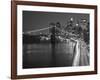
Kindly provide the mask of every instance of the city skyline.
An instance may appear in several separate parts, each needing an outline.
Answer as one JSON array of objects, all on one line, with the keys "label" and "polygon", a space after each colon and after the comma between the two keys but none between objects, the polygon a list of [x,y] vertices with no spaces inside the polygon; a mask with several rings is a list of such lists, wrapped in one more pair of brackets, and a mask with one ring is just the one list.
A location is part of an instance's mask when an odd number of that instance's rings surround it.
[{"label": "city skyline", "polygon": [[85,14],[75,13],[62,13],[48,12],[41,12],[27,11],[23,11],[23,32],[26,32],[32,30],[40,29],[45,28],[49,26],[49,24],[53,22],[54,23],[60,22],[61,26],[64,27],[68,24],[68,22],[72,17],[74,22],[73,24],[76,25],[78,21],[81,21],[81,19],[86,19],[88,23],[89,21],[89,14]]}]

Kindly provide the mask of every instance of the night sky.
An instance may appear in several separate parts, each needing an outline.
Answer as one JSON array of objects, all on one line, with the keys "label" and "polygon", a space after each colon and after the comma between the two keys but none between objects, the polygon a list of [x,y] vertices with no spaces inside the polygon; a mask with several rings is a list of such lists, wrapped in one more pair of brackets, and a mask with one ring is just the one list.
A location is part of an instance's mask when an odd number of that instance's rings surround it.
[{"label": "night sky", "polygon": [[23,11],[23,32],[25,32],[38,29],[49,27],[49,24],[52,22],[57,23],[55,22],[60,22],[61,25],[65,27],[67,25],[67,21],[70,20],[71,16],[74,20],[74,23],[77,23],[77,21],[81,21],[81,19],[87,19],[85,20],[89,21],[89,14],[85,14],[75,13],[62,13],[48,12],[42,12],[28,11]]}]

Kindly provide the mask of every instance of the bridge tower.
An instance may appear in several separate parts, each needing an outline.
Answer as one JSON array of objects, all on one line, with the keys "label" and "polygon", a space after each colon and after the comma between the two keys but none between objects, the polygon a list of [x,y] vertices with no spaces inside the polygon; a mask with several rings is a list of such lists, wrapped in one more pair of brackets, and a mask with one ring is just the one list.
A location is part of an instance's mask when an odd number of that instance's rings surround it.
[{"label": "bridge tower", "polygon": [[56,58],[55,49],[55,45],[56,41],[55,43],[55,38],[56,34],[55,36],[55,30],[56,26],[55,23],[50,23],[50,25],[49,26],[53,28],[50,28],[49,32],[51,33],[51,44],[52,56],[52,61],[51,62],[52,66],[56,66]]}]

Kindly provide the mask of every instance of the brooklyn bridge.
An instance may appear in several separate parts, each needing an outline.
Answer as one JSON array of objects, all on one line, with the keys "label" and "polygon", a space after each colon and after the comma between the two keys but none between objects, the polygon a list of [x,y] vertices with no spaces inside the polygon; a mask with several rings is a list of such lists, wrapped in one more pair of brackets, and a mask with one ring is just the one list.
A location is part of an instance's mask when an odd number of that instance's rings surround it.
[{"label": "brooklyn bridge", "polygon": [[65,29],[62,29],[53,24],[51,24],[51,26],[40,29],[33,30],[25,32],[23,32],[23,68],[33,68],[50,67],[63,67],[70,66],[68,67],[75,66],[88,66],[89,64],[89,56],[90,58],[89,53],[88,46],[82,38],[78,36],[83,34],[75,35],[75,34],[71,32],[65,31]]}]

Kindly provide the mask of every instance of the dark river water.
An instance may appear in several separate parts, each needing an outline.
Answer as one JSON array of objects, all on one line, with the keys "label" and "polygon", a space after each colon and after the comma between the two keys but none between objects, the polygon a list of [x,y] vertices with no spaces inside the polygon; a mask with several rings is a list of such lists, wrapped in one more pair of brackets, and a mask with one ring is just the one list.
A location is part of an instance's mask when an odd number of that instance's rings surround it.
[{"label": "dark river water", "polygon": [[72,66],[73,59],[74,53],[73,55],[74,51],[74,47],[68,43],[64,42],[62,43],[56,43],[55,46],[52,46],[51,43],[46,43],[30,44],[24,44],[23,47],[23,68],[36,68],[51,67],[61,67],[68,66]]}]

